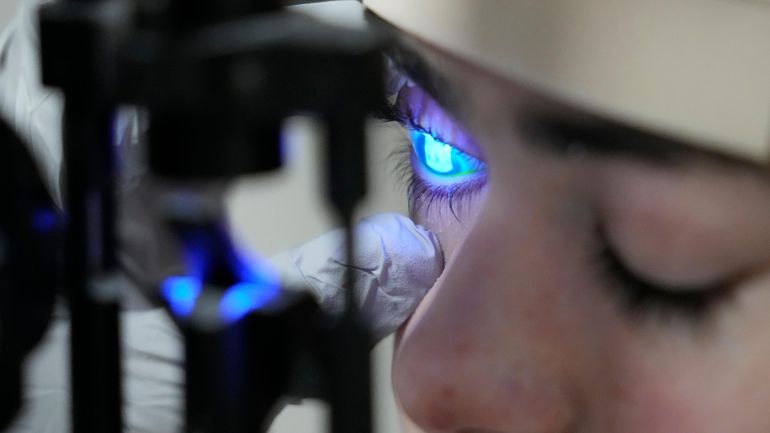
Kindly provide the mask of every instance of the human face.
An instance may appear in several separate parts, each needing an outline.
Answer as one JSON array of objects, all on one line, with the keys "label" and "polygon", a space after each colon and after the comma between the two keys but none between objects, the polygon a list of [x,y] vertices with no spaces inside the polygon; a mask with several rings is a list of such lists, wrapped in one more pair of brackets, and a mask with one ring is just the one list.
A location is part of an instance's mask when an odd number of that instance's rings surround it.
[{"label": "human face", "polygon": [[[415,40],[402,41],[414,53],[397,59],[416,84],[403,87],[398,105],[402,122],[420,127],[462,151],[456,155],[474,163],[470,174],[443,177],[419,151],[411,156],[416,173],[412,211],[414,219],[438,235],[447,256],[447,269],[398,336],[393,365],[394,388],[409,432],[588,432],[767,433],[770,429],[770,229],[770,171],[632,129],[550,100],[523,86],[495,76]],[[425,152],[427,137],[417,134],[415,147]]]}]

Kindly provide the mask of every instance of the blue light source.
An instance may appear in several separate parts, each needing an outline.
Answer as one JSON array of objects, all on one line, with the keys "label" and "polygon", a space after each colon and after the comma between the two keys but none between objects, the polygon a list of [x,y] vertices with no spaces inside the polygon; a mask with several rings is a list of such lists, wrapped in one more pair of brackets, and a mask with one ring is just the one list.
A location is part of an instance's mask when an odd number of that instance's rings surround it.
[{"label": "blue light source", "polygon": [[187,274],[201,280],[205,280],[212,262],[208,238],[207,240],[204,234],[194,231],[183,233],[182,238],[184,244],[183,253],[185,266],[187,270]]},{"label": "blue light source", "polygon": [[[187,271],[185,276],[174,276],[167,278],[160,289],[176,317],[187,318],[201,307],[201,319],[210,320],[209,307],[215,308],[221,324],[230,324],[239,320],[249,313],[262,307],[270,301],[280,295],[280,279],[276,270],[266,261],[247,249],[240,249],[232,244],[226,232],[218,225],[189,228],[182,233]],[[205,295],[203,302],[198,300]],[[206,301],[204,305],[196,305]]]},{"label": "blue light source", "polygon": [[230,258],[230,265],[237,275],[240,282],[228,288],[221,300],[219,308],[221,316],[226,323],[232,323],[239,320],[249,313],[263,307],[270,301],[280,295],[280,279],[278,274],[268,262],[254,253],[233,248],[233,254]]},{"label": "blue light source", "polygon": [[40,233],[47,233],[53,230],[56,226],[58,222],[58,217],[55,211],[47,209],[43,209],[37,211],[33,216],[33,226],[36,231]]},{"label": "blue light source", "polygon": [[226,323],[232,323],[238,321],[249,313],[263,307],[278,295],[280,290],[278,285],[266,282],[260,283],[245,283],[247,282],[234,285],[227,290],[222,298],[219,306],[220,314]]},{"label": "blue light source", "polygon": [[173,276],[166,279],[163,284],[161,290],[163,295],[168,302],[173,313],[178,316],[185,317],[189,316],[193,311],[197,300],[200,295],[202,288],[202,283],[200,279],[194,277],[184,276]]}]

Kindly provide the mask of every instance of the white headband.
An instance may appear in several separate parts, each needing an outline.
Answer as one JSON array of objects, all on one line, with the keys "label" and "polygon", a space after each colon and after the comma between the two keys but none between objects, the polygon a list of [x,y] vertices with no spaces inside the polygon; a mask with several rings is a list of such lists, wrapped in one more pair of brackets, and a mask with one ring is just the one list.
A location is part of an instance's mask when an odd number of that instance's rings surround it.
[{"label": "white headband", "polygon": [[763,163],[770,163],[770,0],[364,0],[365,5],[382,18],[408,33],[492,71],[598,113],[710,149]]}]

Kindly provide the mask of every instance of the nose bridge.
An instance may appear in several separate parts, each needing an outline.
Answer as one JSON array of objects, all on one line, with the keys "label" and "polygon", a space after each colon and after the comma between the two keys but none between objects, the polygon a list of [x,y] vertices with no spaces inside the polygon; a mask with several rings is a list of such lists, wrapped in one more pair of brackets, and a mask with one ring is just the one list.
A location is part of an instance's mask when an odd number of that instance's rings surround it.
[{"label": "nose bridge", "polygon": [[502,432],[564,432],[570,423],[572,410],[566,384],[562,381],[547,346],[549,341],[537,341],[543,333],[539,324],[547,321],[532,294],[518,293],[517,285],[532,283],[519,266],[529,261],[516,258],[528,253],[510,248],[528,235],[523,231],[501,232],[498,227],[511,227],[508,223],[500,225],[493,215],[481,214],[452,258],[445,274],[430,294],[425,304],[405,330],[394,362],[394,384],[401,403],[414,422],[427,431],[449,431],[476,430]]}]

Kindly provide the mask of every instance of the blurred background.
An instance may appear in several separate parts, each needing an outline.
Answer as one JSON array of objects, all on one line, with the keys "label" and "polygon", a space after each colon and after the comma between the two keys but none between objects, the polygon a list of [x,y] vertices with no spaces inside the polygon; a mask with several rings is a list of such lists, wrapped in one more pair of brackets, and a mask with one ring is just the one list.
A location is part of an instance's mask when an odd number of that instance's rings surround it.
[{"label": "blurred background", "polygon": [[[234,186],[228,200],[232,225],[238,236],[254,248],[269,255],[322,233],[334,226],[323,200],[319,172],[320,148],[314,137],[312,125],[306,120],[296,119],[291,122],[290,162],[286,170],[272,175],[243,180]],[[360,212],[360,217],[386,211],[407,212],[403,189],[393,174],[394,159],[390,154],[406,140],[406,135],[395,126],[384,126],[372,121],[369,130],[369,195]],[[390,383],[390,364],[392,353],[392,337],[378,345],[373,354],[375,376],[377,433],[389,433],[399,431]],[[301,407],[290,407],[278,418],[271,433],[296,433],[324,431],[317,426],[323,425],[324,408],[317,403],[309,402]]]},{"label": "blurred background", "polygon": [[[314,137],[312,124],[306,120],[295,119],[290,122],[289,166],[283,171],[272,175],[243,180],[234,186],[228,200],[232,225],[237,234],[251,246],[269,255],[291,246],[300,244],[305,240],[330,229],[333,225],[324,203],[321,189],[319,165],[320,159],[319,144]],[[404,189],[392,173],[395,161],[390,155],[407,140],[406,135],[396,126],[385,126],[372,121],[369,130],[369,196],[361,209],[360,216],[386,211],[394,211],[406,214],[406,203]],[[387,338],[373,352],[376,396],[375,418],[378,433],[389,433],[399,431],[390,383],[390,364],[392,353],[392,338]],[[322,425],[323,406],[309,401],[303,408],[291,407],[282,413],[274,425],[272,433],[295,433],[324,431],[317,426]]]},{"label": "blurred background", "polygon": [[[285,169],[276,173],[244,179],[234,184],[228,198],[231,223],[236,233],[246,244],[268,256],[289,247],[298,245],[334,227],[322,195],[320,171],[320,146],[314,135],[314,123],[306,119],[293,119],[288,122],[289,141],[287,151],[288,163]],[[360,212],[360,216],[386,211],[406,213],[405,191],[393,174],[394,161],[389,155],[406,141],[406,136],[399,128],[372,121],[369,130],[369,195]],[[375,389],[375,431],[382,433],[396,432],[400,429],[390,386],[390,362],[392,354],[392,337],[378,345],[373,353]],[[289,407],[277,418],[271,433],[308,433],[324,431],[325,408],[320,402],[308,401],[302,405]],[[0,0],[0,28],[4,29],[13,17],[20,0]]]},{"label": "blurred background", "polygon": [[0,25],[4,28],[13,15],[13,12],[20,0],[3,0],[0,4]]}]

